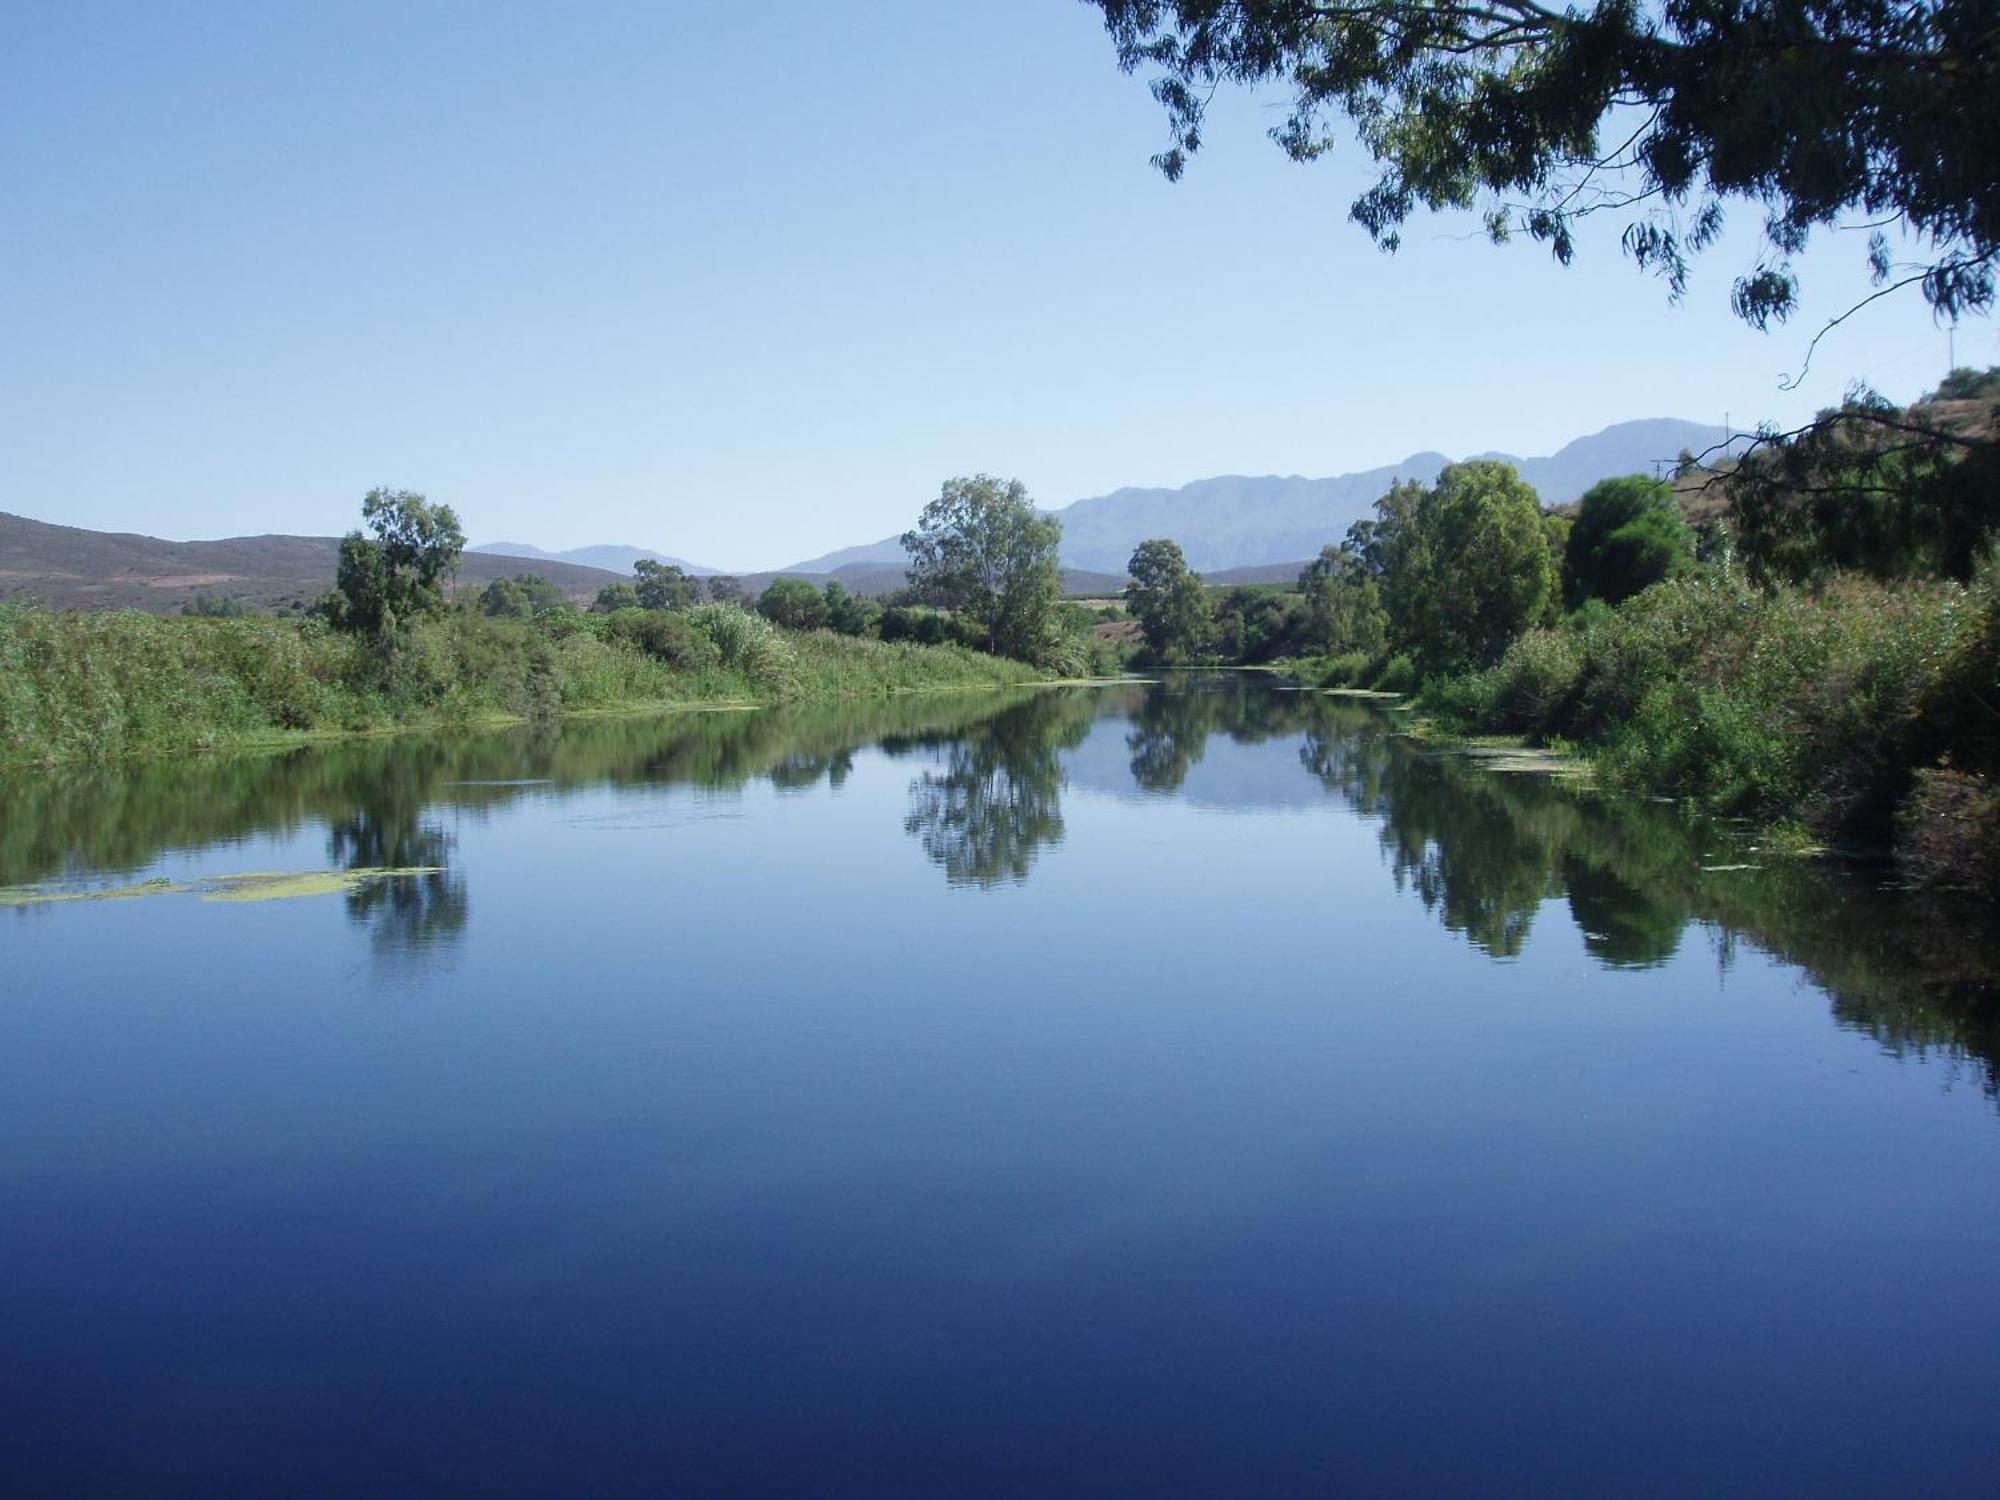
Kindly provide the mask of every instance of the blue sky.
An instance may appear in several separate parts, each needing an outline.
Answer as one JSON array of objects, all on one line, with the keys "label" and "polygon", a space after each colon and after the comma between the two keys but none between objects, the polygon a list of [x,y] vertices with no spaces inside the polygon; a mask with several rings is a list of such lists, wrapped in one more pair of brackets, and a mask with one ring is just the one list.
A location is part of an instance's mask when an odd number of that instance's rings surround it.
[{"label": "blue sky", "polygon": [[[1216,473],[1342,473],[1423,450],[1542,452],[1615,421],[1644,416],[1797,420],[1862,376],[1899,399],[1936,382],[1947,340],[1914,297],[1877,304],[1827,340],[1799,390],[1781,390],[1817,323],[1867,292],[1861,235],[1829,236],[1804,259],[1806,310],[1790,327],[1761,336],[1728,315],[1728,283],[1754,259],[1753,215],[1701,263],[1683,307],[1619,256],[1611,224],[1564,271],[1534,245],[1487,246],[1467,220],[1418,220],[1392,259],[1344,219],[1368,165],[1355,153],[1299,167],[1262,137],[1282,99],[1224,98],[1185,181],[1169,186],[1146,164],[1166,132],[1142,79],[1120,76],[1096,11],[1070,0],[884,0],[870,4],[118,6],[12,0],[0,15],[0,508],[56,522],[177,537],[346,530],[370,486],[413,487],[457,506],[475,540],[638,543],[728,568],[769,567],[901,529],[953,473],[1017,475],[1049,507],[1128,484],[1177,484]],[[1985,319],[1957,330],[1959,363],[2000,363],[2000,339]]]}]

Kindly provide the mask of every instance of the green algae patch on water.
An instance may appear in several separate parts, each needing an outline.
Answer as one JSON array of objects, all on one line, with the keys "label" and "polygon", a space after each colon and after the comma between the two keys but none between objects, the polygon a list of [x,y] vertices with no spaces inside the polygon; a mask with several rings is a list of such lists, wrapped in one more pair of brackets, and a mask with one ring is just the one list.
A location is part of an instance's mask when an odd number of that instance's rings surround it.
[{"label": "green algae patch on water", "polygon": [[378,880],[439,874],[444,867],[424,867],[365,867],[356,869],[296,872],[259,872],[205,877],[182,883],[160,877],[130,885],[81,889],[50,885],[0,887],[0,909],[128,899],[168,894],[197,894],[207,902],[256,902],[348,893]]},{"label": "green algae patch on water", "polygon": [[258,902],[347,893],[379,880],[443,873],[441,866],[424,867],[367,867],[344,870],[294,872],[260,872],[206,878],[196,886],[203,900],[222,902]]},{"label": "green algae patch on water", "polygon": [[67,903],[116,900],[186,891],[186,887],[162,877],[126,886],[77,889],[46,885],[29,885],[0,887],[0,908],[20,908]]}]

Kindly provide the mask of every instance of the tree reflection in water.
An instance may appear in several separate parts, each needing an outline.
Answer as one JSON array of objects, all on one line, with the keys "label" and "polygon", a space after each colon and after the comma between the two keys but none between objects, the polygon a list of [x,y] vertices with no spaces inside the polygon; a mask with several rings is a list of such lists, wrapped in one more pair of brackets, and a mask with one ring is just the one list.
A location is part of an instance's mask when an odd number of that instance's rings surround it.
[{"label": "tree reflection in water", "polygon": [[1688,926],[1698,923],[1711,934],[1721,963],[1741,943],[1798,966],[1828,993],[1839,1024],[1871,1035],[1890,1051],[1921,1054],[1936,1050],[1972,1063],[1986,1089],[2000,1098],[2000,940],[1989,912],[1889,888],[1867,871],[1742,849],[1739,836],[1683,807],[1642,797],[1610,796],[1541,776],[1502,773],[1397,736],[1387,714],[1329,703],[1312,714],[1299,753],[1304,766],[1359,813],[1381,821],[1380,838],[1399,886],[1407,885],[1444,924],[1496,958],[1517,955],[1546,903],[1563,897],[1587,952],[1609,969],[1664,965],[1681,949]]},{"label": "tree reflection in water", "polygon": [[424,872],[366,881],[348,891],[344,899],[350,919],[369,928],[376,951],[383,956],[412,955],[451,944],[463,934],[469,913],[464,875],[449,866],[454,840],[445,828],[421,817],[421,810],[374,803],[358,807],[329,826],[329,858],[343,869],[420,870]]},{"label": "tree reflection in water", "polygon": [[1302,714],[1317,697],[1283,691],[1267,679],[1230,674],[1163,684],[1145,695],[1132,712],[1126,740],[1134,782],[1144,791],[1159,794],[1180,791],[1191,769],[1203,759],[1210,736],[1220,733],[1236,744],[1255,744],[1276,736],[1298,732]]},{"label": "tree reflection in water", "polygon": [[1097,714],[1088,696],[1071,692],[1044,692],[956,735],[942,747],[944,769],[922,773],[912,782],[905,831],[918,838],[927,856],[944,869],[949,883],[985,887],[1026,880],[1041,846],[1060,842],[1064,832],[1060,799],[1065,780],[1059,754],[1081,742]]}]

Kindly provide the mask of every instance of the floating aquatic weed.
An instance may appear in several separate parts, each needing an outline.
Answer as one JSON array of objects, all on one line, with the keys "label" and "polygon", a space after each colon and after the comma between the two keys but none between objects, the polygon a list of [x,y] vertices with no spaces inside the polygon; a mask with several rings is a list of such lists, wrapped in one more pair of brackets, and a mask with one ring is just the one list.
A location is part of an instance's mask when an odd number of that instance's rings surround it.
[{"label": "floating aquatic weed", "polygon": [[188,888],[163,877],[157,877],[133,885],[81,889],[47,885],[0,887],[0,908],[20,908],[65,903],[114,900],[184,891]]},{"label": "floating aquatic weed", "polygon": [[20,908],[69,903],[118,900],[157,895],[195,893],[205,901],[242,902],[277,900],[349,892],[378,880],[443,873],[440,866],[363,868],[297,872],[259,872],[203,877],[184,883],[158,877],[131,885],[91,888],[44,885],[0,887],[0,908]]},{"label": "floating aquatic weed", "polygon": [[442,866],[417,866],[413,867],[363,867],[354,869],[298,872],[261,872],[205,878],[198,887],[203,900],[222,902],[257,902],[346,893],[377,880],[438,874],[443,872]]},{"label": "floating aquatic weed", "polygon": [[1454,752],[1475,761],[1487,770],[1515,774],[1533,774],[1580,778],[1588,775],[1588,769],[1574,757],[1559,751],[1539,748],[1510,746],[1506,747],[1466,746]]}]

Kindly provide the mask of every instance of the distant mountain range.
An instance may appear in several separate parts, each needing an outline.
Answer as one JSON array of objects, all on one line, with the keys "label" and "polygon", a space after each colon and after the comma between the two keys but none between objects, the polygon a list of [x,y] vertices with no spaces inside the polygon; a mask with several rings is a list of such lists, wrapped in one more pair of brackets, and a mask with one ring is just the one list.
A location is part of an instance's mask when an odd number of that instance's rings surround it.
[{"label": "distant mountain range", "polygon": [[[1070,595],[1107,595],[1122,587],[1126,562],[1139,540],[1164,536],[1179,542],[1193,567],[1217,584],[1289,581],[1327,543],[1337,541],[1397,479],[1433,480],[1449,460],[1429,451],[1386,467],[1330,478],[1223,476],[1171,489],[1123,489],[1062,508],[1064,585]],[[259,608],[309,600],[333,585],[338,538],[273,535],[193,542],[85,530],[0,513],[0,597],[30,593],[57,607],[175,610],[201,592],[232,596]],[[1539,459],[1483,454],[1513,462],[1548,504],[1568,503],[1600,479],[1669,463],[1684,449],[1700,452],[1726,440],[1724,429],[1669,418],[1619,424]],[[606,544],[553,553],[526,543],[494,542],[467,551],[457,579],[461,589],[520,572],[537,572],[583,603],[645,556],[709,577],[720,571],[643,548]],[[808,559],[787,569],[741,575],[746,590],[760,592],[779,573],[820,583],[835,576],[856,594],[878,595],[902,586],[906,560],[897,537]]]},{"label": "distant mountain range", "polygon": [[[1220,476],[1173,488],[1124,488],[1107,495],[1083,499],[1052,513],[1063,522],[1062,560],[1067,567],[1122,574],[1133,549],[1149,537],[1168,537],[1179,543],[1191,566],[1203,572],[1291,562],[1312,557],[1372,511],[1373,504],[1398,479],[1431,483],[1450,460],[1439,452],[1422,452],[1393,465],[1328,478]],[[1551,456],[1524,458],[1493,452],[1473,456],[1512,462],[1547,505],[1570,503],[1600,479],[1633,472],[1647,473],[1672,462],[1683,449],[1700,453],[1730,436],[1722,427],[1666,418],[1621,423],[1567,445]],[[781,572],[828,572],[855,565],[899,566],[905,559],[898,537],[891,537],[805,560]]]}]

